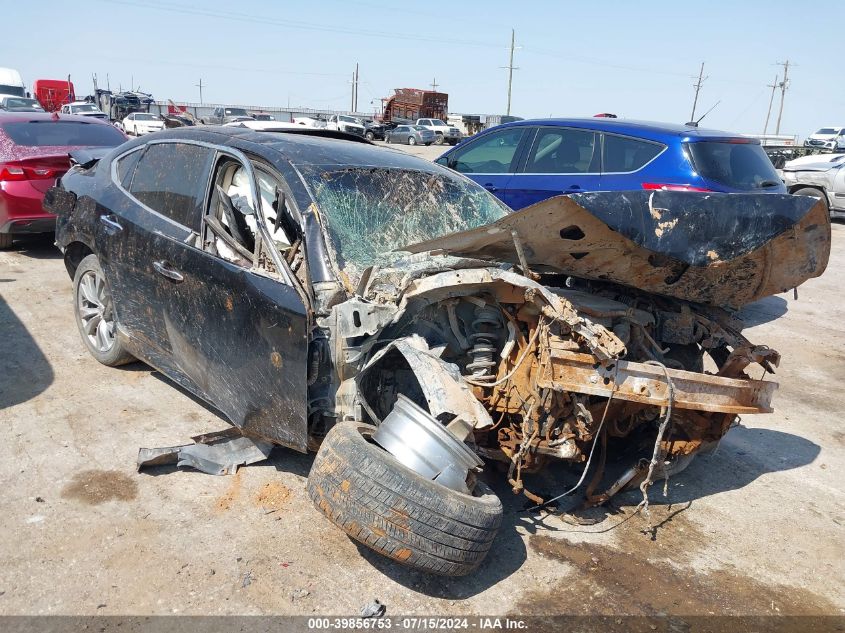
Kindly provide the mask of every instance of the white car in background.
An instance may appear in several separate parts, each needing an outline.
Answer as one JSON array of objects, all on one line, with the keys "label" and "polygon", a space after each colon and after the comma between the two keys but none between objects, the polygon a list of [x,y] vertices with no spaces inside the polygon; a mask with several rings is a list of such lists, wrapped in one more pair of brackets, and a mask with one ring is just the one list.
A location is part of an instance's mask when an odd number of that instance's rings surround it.
[{"label": "white car in background", "polygon": [[833,151],[845,151],[845,126],[832,126],[822,128],[804,140],[804,146],[825,149]]},{"label": "white car in background", "polygon": [[98,107],[91,103],[85,102],[73,102],[73,103],[62,105],[60,110],[60,114],[78,115],[91,117],[106,120],[108,120],[108,115],[99,109]]},{"label": "white car in background", "polygon": [[316,117],[303,116],[301,117],[293,117],[293,123],[299,126],[303,126],[318,129],[326,129],[327,125],[326,120]]},{"label": "white car in background", "polygon": [[825,201],[830,214],[831,218],[845,218],[845,154],[820,154],[800,158],[786,163],[783,169],[783,179],[789,193],[797,195],[808,195]]},{"label": "white car in background", "polygon": [[136,112],[128,115],[122,122],[123,129],[126,134],[138,136],[162,130],[165,128],[165,123],[159,116],[150,113]]},{"label": "white car in background", "polygon": [[244,120],[242,121],[237,121],[224,124],[224,127],[243,127],[258,131],[279,131],[289,129],[299,129],[301,126],[291,122],[284,122],[272,120]]}]

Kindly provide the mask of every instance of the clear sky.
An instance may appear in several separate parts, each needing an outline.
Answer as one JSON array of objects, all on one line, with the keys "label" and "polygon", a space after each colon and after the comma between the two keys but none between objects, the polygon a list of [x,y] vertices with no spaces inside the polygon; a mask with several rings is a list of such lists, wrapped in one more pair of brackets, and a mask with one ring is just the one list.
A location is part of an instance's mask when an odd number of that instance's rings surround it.
[{"label": "clear sky", "polygon": [[[721,0],[693,3],[658,1],[524,2],[491,0],[484,2],[389,2],[385,0],[288,2],[264,0],[108,0],[16,2],[3,0],[4,29],[0,49],[0,65],[19,69],[28,85],[38,78],[61,78],[70,73],[80,95],[92,92],[92,72],[104,86],[107,74],[112,88],[136,86],[160,99],[199,102],[198,81],[203,79],[203,101],[247,105],[281,105],[349,109],[354,63],[360,62],[359,111],[371,111],[397,87],[427,88],[435,78],[440,90],[449,93],[452,113],[505,113],[508,53],[511,27],[516,30],[512,114],[525,117],[586,116],[608,111],[630,118],[683,122],[690,117],[696,75],[703,60],[707,78],[700,93],[697,117],[720,101],[704,122],[710,127],[761,134],[776,72],[783,77],[782,61],[791,61],[781,132],[805,136],[823,125],[845,125],[845,4],[842,0],[809,2]],[[773,132],[780,96],[777,92],[769,130]]]}]

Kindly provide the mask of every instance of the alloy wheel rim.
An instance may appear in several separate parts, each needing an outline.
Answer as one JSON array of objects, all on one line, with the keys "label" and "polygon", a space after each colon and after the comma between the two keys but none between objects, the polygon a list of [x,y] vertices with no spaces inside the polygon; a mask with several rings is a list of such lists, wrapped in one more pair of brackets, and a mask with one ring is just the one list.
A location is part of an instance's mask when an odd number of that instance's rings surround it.
[{"label": "alloy wheel rim", "polygon": [[86,271],[79,282],[77,293],[77,307],[82,331],[88,342],[93,348],[102,353],[108,352],[113,346],[115,341],[115,326],[111,298],[106,286],[104,278],[95,271]]}]

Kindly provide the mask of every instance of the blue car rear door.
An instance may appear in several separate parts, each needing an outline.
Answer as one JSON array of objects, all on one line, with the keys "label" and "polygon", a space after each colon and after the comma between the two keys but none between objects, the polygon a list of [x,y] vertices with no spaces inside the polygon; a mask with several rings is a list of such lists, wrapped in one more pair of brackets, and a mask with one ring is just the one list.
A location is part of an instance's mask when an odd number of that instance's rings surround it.
[{"label": "blue car rear door", "polygon": [[509,181],[504,200],[510,207],[516,210],[557,195],[601,190],[601,152],[600,133],[589,130],[556,126],[543,126],[536,129],[527,152],[516,173]]}]

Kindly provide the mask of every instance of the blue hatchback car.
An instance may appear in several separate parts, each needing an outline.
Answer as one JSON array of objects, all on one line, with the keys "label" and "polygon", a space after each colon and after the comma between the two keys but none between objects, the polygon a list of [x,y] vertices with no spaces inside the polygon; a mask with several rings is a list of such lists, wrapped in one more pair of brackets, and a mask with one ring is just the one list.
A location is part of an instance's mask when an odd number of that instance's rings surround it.
[{"label": "blue hatchback car", "polygon": [[786,189],[758,140],[727,132],[703,129],[693,126],[602,118],[586,119],[545,119],[516,121],[485,130],[448,151],[435,161],[464,174],[493,193],[512,209],[517,210],[555,195],[592,191],[656,189],[729,192],[757,192],[786,193]]}]

